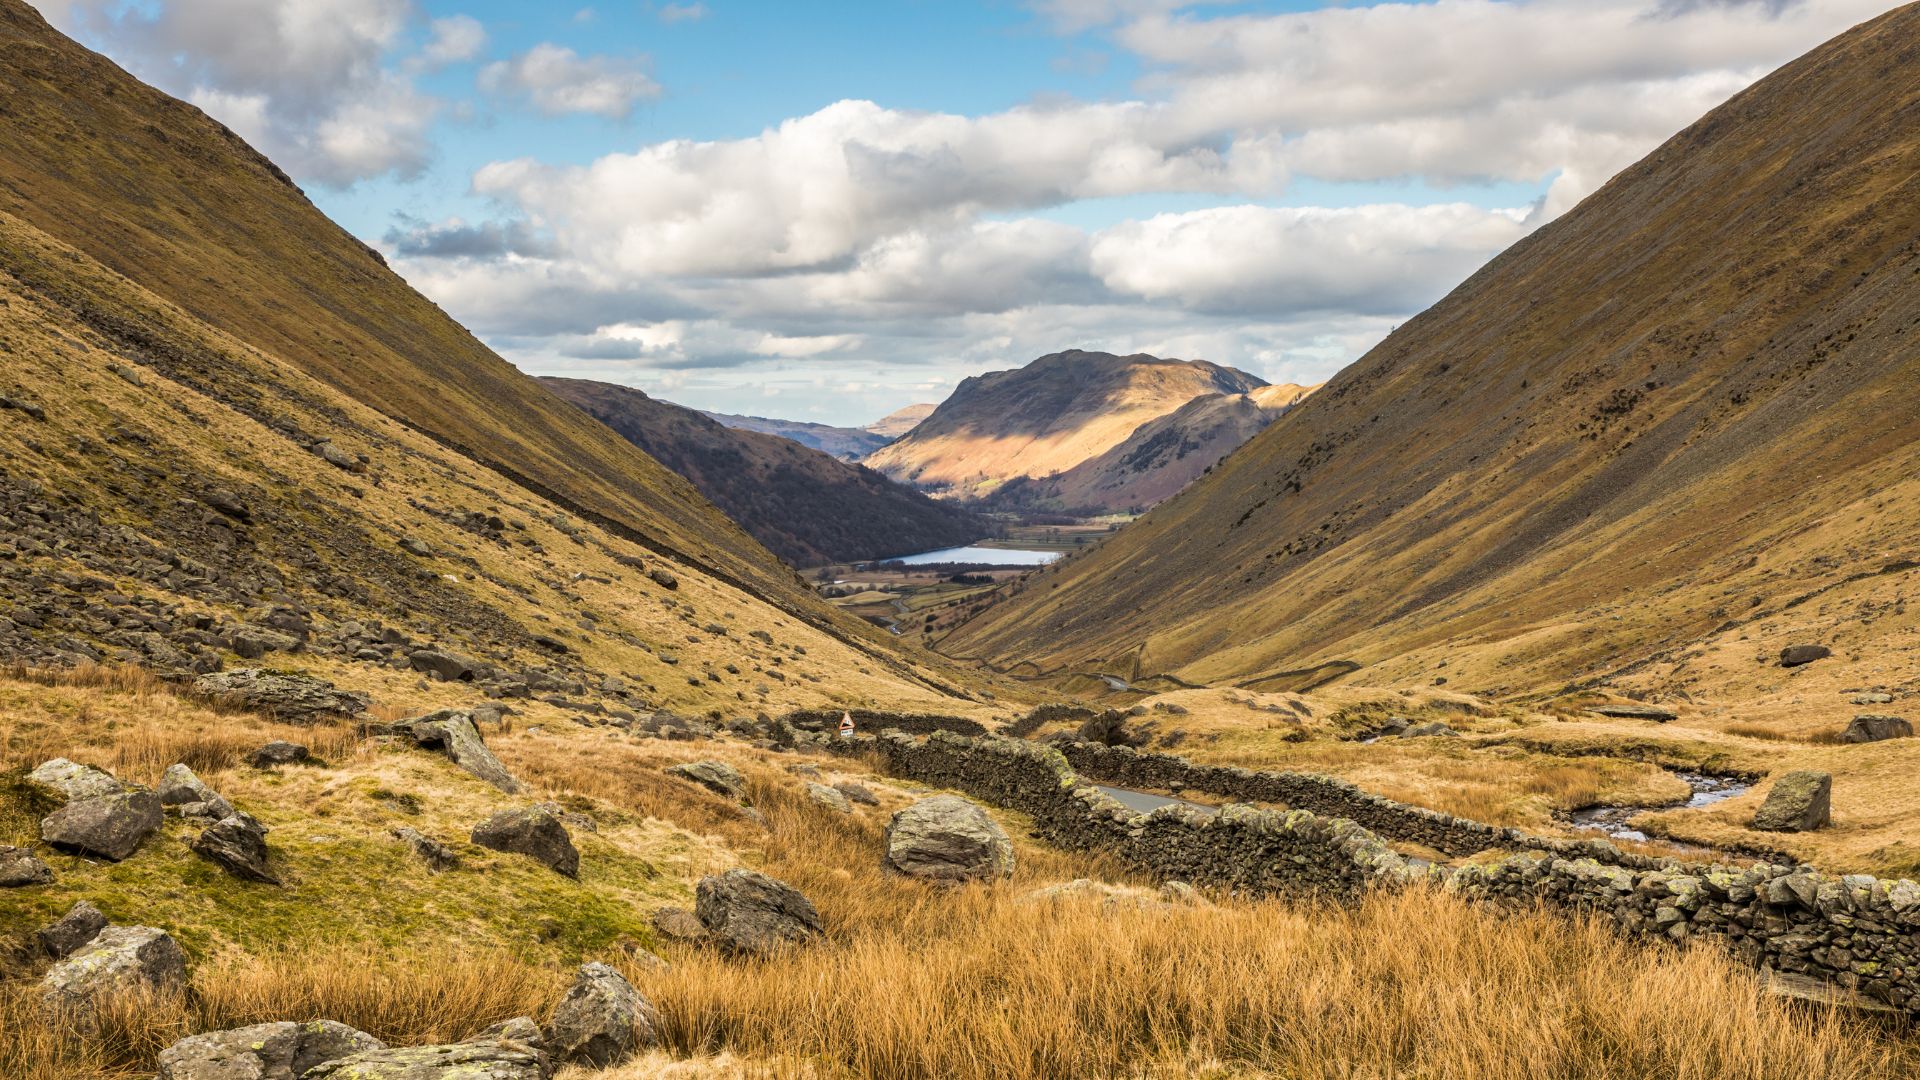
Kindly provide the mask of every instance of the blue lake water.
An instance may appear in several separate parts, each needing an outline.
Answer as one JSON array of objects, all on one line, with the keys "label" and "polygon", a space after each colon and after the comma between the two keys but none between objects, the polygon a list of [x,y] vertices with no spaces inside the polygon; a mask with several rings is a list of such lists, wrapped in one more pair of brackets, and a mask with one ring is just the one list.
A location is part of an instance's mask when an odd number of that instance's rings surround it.
[{"label": "blue lake water", "polygon": [[896,561],[910,565],[953,563],[985,564],[997,566],[1036,566],[1048,564],[1062,556],[1062,551],[1021,550],[992,548],[973,546],[962,546],[891,558],[882,561]]}]

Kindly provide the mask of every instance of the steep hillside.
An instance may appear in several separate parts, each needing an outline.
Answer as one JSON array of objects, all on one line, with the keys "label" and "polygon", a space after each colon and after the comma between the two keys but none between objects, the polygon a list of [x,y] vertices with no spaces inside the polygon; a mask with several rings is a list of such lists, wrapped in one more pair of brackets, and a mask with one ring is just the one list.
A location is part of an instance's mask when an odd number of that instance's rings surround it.
[{"label": "steep hillside", "polygon": [[845,461],[858,461],[891,441],[892,437],[861,428],[847,428],[815,423],[702,411],[703,415],[729,428],[778,436]]},{"label": "steep hillside", "polygon": [[789,439],[726,426],[702,413],[652,398],[637,389],[592,381],[545,378],[548,387],[690,481],[771,550],[796,566],[807,567],[966,544],[991,533],[989,524],[972,513],[937,502],[864,467],[842,461]]},{"label": "steep hillside", "polygon": [[1141,425],[1123,442],[1055,477],[1015,480],[999,488],[989,502],[995,508],[1062,511],[1086,516],[1143,511],[1172,496],[1261,431],[1312,392],[1312,388],[1287,384],[1260,387],[1246,394],[1213,394],[1193,399],[1172,412]]},{"label": "steep hillside", "polygon": [[[1363,357],[1211,474],[1086,556],[1069,559],[946,640],[947,651],[1026,671],[1103,670],[1134,677],[1163,673],[1194,682],[1283,687],[1368,668],[1353,679],[1534,692],[1595,679],[1654,699],[1739,704],[1748,713],[1842,711],[1861,687],[1920,690],[1920,662],[1906,600],[1920,575],[1920,198],[1920,7],[1908,6],[1861,26],[1771,75],[1673,138],[1559,220],[1518,244]],[[1800,642],[1832,646],[1836,658],[1798,670],[1779,665],[1779,649]]]},{"label": "steep hillside", "polygon": [[[323,216],[273,164],[193,107],[143,85],[109,62],[57,34],[21,0],[0,2],[0,209],[211,325],[310,374],[332,388],[553,497],[578,513],[605,518],[646,546],[704,565],[814,618],[822,617],[801,582],[683,481],[513,368],[384,266],[379,256]],[[161,359],[167,343],[133,338],[83,297],[59,296],[71,320],[127,340],[126,349]],[[28,266],[18,271],[29,286],[55,297]]]},{"label": "steep hillside", "polygon": [[906,406],[887,415],[864,428],[867,432],[884,437],[890,440],[905,435],[934,412],[938,405],[927,403]]},{"label": "steep hillside", "polygon": [[1139,426],[1204,394],[1243,394],[1265,384],[1253,376],[1206,362],[1162,359],[1142,354],[1125,357],[1074,350],[1041,357],[1024,367],[964,379],[952,395],[906,435],[870,456],[866,464],[894,478],[948,495],[978,498],[1017,476],[1042,477],[1064,472],[1124,441]]}]

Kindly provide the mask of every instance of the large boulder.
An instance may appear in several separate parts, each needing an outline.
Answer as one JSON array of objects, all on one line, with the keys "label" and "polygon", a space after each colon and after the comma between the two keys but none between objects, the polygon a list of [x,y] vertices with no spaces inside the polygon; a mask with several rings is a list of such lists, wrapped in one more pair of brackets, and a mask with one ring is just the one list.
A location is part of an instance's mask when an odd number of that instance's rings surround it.
[{"label": "large boulder", "polygon": [[157,794],[163,806],[179,808],[182,815],[211,818],[217,821],[233,813],[234,807],[209,787],[185,764],[174,764],[166,770],[157,789]]},{"label": "large boulder", "polygon": [[805,793],[810,800],[832,810],[845,814],[852,814],[852,806],[846,794],[839,789],[815,782],[807,782],[805,786]]},{"label": "large boulder", "polygon": [[1858,744],[1912,736],[1914,732],[1911,722],[1901,717],[1875,714],[1862,714],[1855,716],[1840,738],[1841,742]]},{"label": "large boulder", "polygon": [[53,790],[69,801],[118,794],[130,790],[130,786],[99,769],[79,764],[63,758],[56,758],[43,763],[29,773],[28,780]]},{"label": "large boulder", "polygon": [[745,779],[739,771],[730,765],[718,761],[704,760],[673,766],[665,770],[670,774],[690,781],[730,799],[741,799],[747,791]]},{"label": "large boulder", "polygon": [[579,857],[566,828],[557,816],[540,806],[501,811],[473,829],[470,838],[476,845],[498,851],[523,854],[568,877],[578,877]]},{"label": "large boulder", "polygon": [[788,944],[807,941],[823,934],[823,924],[812,902],[791,886],[753,870],[735,868],[722,874],[709,876],[700,881],[696,890],[696,915],[711,940],[734,952],[751,955],[767,955]]},{"label": "large boulder", "polygon": [[53,872],[49,866],[26,849],[9,846],[0,846],[0,888],[9,888],[48,884],[54,880]]},{"label": "large boulder", "polygon": [[1010,876],[1016,863],[1012,844],[1007,834],[979,806],[957,795],[937,795],[918,801],[894,815],[886,830],[886,863],[895,870],[920,879],[944,883],[990,880]]},{"label": "large boulder", "polygon": [[505,1038],[447,1045],[365,1051],[319,1065],[309,1070],[301,1080],[548,1080],[553,1070],[548,1056],[535,1046]]},{"label": "large boulder", "polygon": [[1802,644],[1788,646],[1782,649],[1779,655],[1779,662],[1782,667],[1797,667],[1831,656],[1831,649],[1827,646],[1815,644]]},{"label": "large boulder", "polygon": [[65,959],[54,965],[41,980],[42,1000],[49,1009],[88,1013],[94,999],[101,995],[142,989],[173,990],[184,988],[187,975],[185,954],[176,941],[164,931],[150,927],[108,927],[98,932],[91,941]]},{"label": "large boulder", "polygon": [[613,968],[603,963],[589,963],[580,967],[574,983],[555,1010],[546,1030],[546,1047],[559,1061],[600,1068],[621,1064],[639,1050],[659,1044],[661,1018],[653,1005]]},{"label": "large boulder", "polygon": [[460,768],[510,794],[523,792],[523,786],[505,767],[484,743],[470,714],[459,710],[442,710],[415,719],[400,721],[394,729],[404,731],[420,748],[441,751]]},{"label": "large boulder", "polygon": [[283,1021],[193,1035],[177,1042],[159,1054],[157,1080],[300,1080],[318,1065],[360,1053],[386,1049],[380,1040],[343,1024],[325,1019],[300,1023]]},{"label": "large boulder", "polygon": [[1784,774],[1775,781],[1767,797],[1752,820],[1753,828],[1769,831],[1810,831],[1827,825],[1830,821],[1832,779],[1830,773],[1802,770]]},{"label": "large boulder", "polygon": [[268,714],[278,719],[294,723],[312,723],[335,718],[350,718],[364,712],[372,702],[366,693],[337,690],[331,682],[305,675],[250,668],[202,675],[195,681],[195,690],[204,696]]},{"label": "large boulder", "polygon": [[266,827],[244,812],[235,811],[207,828],[192,843],[190,848],[237,878],[278,886],[281,881],[267,867]]},{"label": "large boulder", "polygon": [[408,654],[409,661],[414,670],[428,674],[441,681],[452,682],[472,682],[482,673],[484,666],[477,660],[451,652],[431,649],[417,649]]},{"label": "large boulder", "polygon": [[309,748],[303,745],[282,740],[273,740],[263,745],[248,756],[248,763],[254,767],[264,769],[282,765],[304,763],[312,760]]},{"label": "large boulder", "polygon": [[89,902],[83,900],[76,903],[60,920],[35,932],[35,941],[46,956],[58,960],[66,958],[95,939],[109,924],[105,916]]},{"label": "large boulder", "polygon": [[97,856],[117,862],[131,856],[145,839],[161,827],[163,810],[158,796],[149,791],[131,791],[76,800],[45,818],[41,824],[41,839],[58,849],[77,854]]}]

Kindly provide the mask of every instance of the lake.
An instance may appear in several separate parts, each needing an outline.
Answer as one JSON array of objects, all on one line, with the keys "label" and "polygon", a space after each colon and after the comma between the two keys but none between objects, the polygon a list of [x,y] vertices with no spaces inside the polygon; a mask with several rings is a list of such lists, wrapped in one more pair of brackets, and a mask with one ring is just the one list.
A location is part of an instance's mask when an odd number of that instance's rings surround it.
[{"label": "lake", "polygon": [[1064,554],[1058,551],[1022,550],[966,546],[962,546],[879,560],[914,565],[954,563],[1002,566],[1038,566],[1053,562]]}]

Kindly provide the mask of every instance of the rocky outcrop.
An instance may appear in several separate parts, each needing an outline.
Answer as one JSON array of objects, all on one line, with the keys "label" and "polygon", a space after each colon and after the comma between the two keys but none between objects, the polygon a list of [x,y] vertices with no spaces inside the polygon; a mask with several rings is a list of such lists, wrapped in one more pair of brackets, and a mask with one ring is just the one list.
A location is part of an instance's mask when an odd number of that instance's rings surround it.
[{"label": "rocky outcrop", "polygon": [[1840,737],[1842,743],[1858,744],[1912,736],[1914,732],[1911,722],[1902,717],[1874,714],[1862,714],[1854,717]]},{"label": "rocky outcrop", "polygon": [[464,1043],[396,1049],[368,1050],[318,1065],[308,1071],[301,1080],[548,1080],[552,1073],[551,1060],[538,1047],[506,1038]]},{"label": "rocky outcrop", "polygon": [[565,876],[578,877],[579,857],[566,828],[556,816],[540,806],[501,811],[473,829],[470,838],[474,844],[488,849],[525,855]]},{"label": "rocky outcrop", "polygon": [[83,900],[78,902],[58,921],[35,932],[35,942],[43,954],[55,960],[64,959],[94,940],[109,924],[105,916],[89,902]]},{"label": "rocky outcrop", "polygon": [[52,967],[42,979],[41,991],[46,1007],[83,1016],[89,1012],[93,1001],[101,995],[148,988],[165,991],[184,988],[187,974],[185,953],[167,932],[151,927],[108,927],[98,932],[89,943]]},{"label": "rocky outcrop", "polygon": [[412,853],[426,864],[430,872],[439,873],[454,869],[459,865],[458,856],[444,844],[410,827],[399,827],[392,830],[391,835],[407,844]]},{"label": "rocky outcrop", "polygon": [[307,746],[282,740],[274,740],[265,744],[250,754],[247,762],[254,767],[264,769],[283,765],[304,763],[311,760],[311,754]]},{"label": "rocky outcrop", "polygon": [[547,1028],[546,1047],[559,1061],[599,1068],[620,1064],[639,1050],[659,1044],[660,1017],[654,1006],[614,969],[603,963],[591,963],[581,966],[571,987],[555,1010]]},{"label": "rocky outcrop", "polygon": [[162,809],[158,795],[145,791],[130,791],[121,793],[74,800],[41,822],[41,836],[44,841],[61,850],[77,854],[95,856],[118,862],[132,855],[144,840],[161,827]]},{"label": "rocky outcrop", "polygon": [[525,789],[484,743],[470,713],[458,710],[442,710],[428,715],[394,724],[394,730],[406,733],[420,748],[441,751],[459,767],[505,792],[516,795]]},{"label": "rocky outcrop", "polygon": [[1827,646],[1815,644],[1802,644],[1788,646],[1782,649],[1779,655],[1779,664],[1783,667],[1798,667],[1831,656],[1831,649]]},{"label": "rocky outcrop", "polygon": [[12,888],[48,884],[55,879],[50,867],[26,849],[9,846],[0,846],[0,888]]},{"label": "rocky outcrop", "polygon": [[1016,861],[1010,838],[978,805],[956,795],[937,795],[918,801],[894,815],[886,830],[886,862],[892,869],[909,876],[945,884],[994,880],[1011,876]]},{"label": "rocky outcrop", "polygon": [[723,762],[707,760],[674,765],[666,770],[669,774],[688,780],[724,797],[737,800],[744,797],[747,789],[745,779],[737,769]]},{"label": "rocky outcrop", "polygon": [[267,828],[246,813],[235,811],[205,829],[191,844],[191,849],[235,877],[276,886],[282,883],[268,868]]},{"label": "rocky outcrop", "polygon": [[194,683],[195,690],[204,696],[265,714],[290,723],[312,723],[335,718],[350,718],[364,712],[371,704],[371,698],[363,692],[339,690],[330,682],[305,675],[250,668],[202,675]]},{"label": "rocky outcrop", "polygon": [[233,813],[234,807],[209,787],[185,764],[174,764],[165,771],[156,792],[163,806],[175,808],[184,816],[210,818],[217,821]]},{"label": "rocky outcrop", "polygon": [[386,1045],[371,1036],[335,1021],[277,1022],[195,1035],[182,1039],[159,1054],[157,1080],[300,1080],[319,1065],[366,1052],[384,1050]]},{"label": "rocky outcrop", "polygon": [[1830,822],[1832,777],[1827,773],[1807,770],[1785,773],[1775,781],[1767,797],[1753,819],[1753,827],[1760,830],[1792,832],[1809,831],[1823,827]]},{"label": "rocky outcrop", "polygon": [[78,764],[64,758],[56,758],[43,763],[27,774],[28,780],[54,791],[68,801],[118,794],[130,790],[130,786],[97,768]]},{"label": "rocky outcrop", "polygon": [[737,868],[702,879],[696,890],[696,916],[710,939],[732,952],[750,955],[768,955],[790,945],[805,942],[823,934],[823,925],[813,903],[792,886],[755,871]]}]

